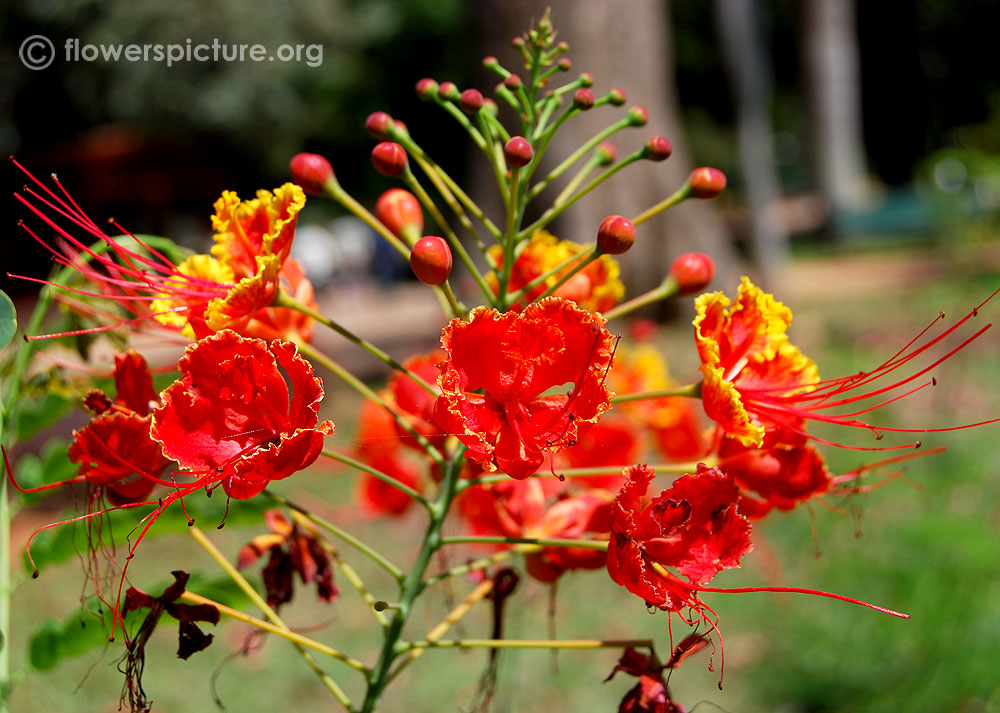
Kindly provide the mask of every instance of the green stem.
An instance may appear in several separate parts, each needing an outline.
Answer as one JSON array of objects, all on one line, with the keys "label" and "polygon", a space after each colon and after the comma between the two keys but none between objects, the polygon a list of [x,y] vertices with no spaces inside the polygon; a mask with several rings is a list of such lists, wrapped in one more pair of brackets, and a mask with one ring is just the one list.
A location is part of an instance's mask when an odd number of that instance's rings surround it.
[{"label": "green stem", "polygon": [[426,498],[417,491],[391,476],[351,457],[328,450],[322,450],[321,455],[366,473],[402,492],[426,508],[431,507]]},{"label": "green stem", "polygon": [[[200,529],[195,526],[190,526],[189,533],[212,557],[226,573],[277,628],[290,632],[290,629],[254,588],[210,541]],[[345,692],[319,665],[311,654],[299,642],[292,642],[302,657],[341,704],[349,711],[355,710]],[[337,652],[339,659],[353,666],[361,666],[357,670],[364,672],[368,671],[360,662]]]},{"label": "green stem", "polygon": [[458,639],[454,640],[422,641],[409,642],[408,647],[415,649],[448,648],[518,648],[541,649],[570,649],[631,648],[653,648],[655,643],[650,639],[606,639],[544,640],[516,639]]},{"label": "green stem", "polygon": [[543,299],[551,295],[560,287],[570,279],[597,259],[601,257],[602,253],[598,251],[596,246],[585,254],[575,266],[557,279],[553,284],[549,286],[543,294],[538,297],[536,301]]},{"label": "green stem", "polygon": [[390,677],[392,664],[399,655],[409,650],[400,644],[400,637],[411,612],[414,601],[423,589],[423,577],[433,554],[442,543],[441,530],[456,491],[456,486],[464,457],[464,449],[459,448],[443,470],[443,478],[438,499],[432,505],[430,522],[414,564],[402,584],[400,598],[394,610],[393,617],[384,633],[383,646],[369,683],[361,713],[372,713],[376,706]]},{"label": "green stem", "polygon": [[404,374],[427,392],[436,398],[439,394],[438,389],[428,383],[421,377],[404,366],[390,355],[366,340],[358,336],[335,321],[303,304],[283,290],[278,290],[272,304],[276,306],[294,310],[310,317],[339,334],[349,341],[360,347],[390,367]]},{"label": "green stem", "polygon": [[0,537],[0,711],[6,711],[11,682],[9,653],[11,644],[10,615],[10,604],[13,586],[10,557],[10,531],[11,519],[8,498],[6,473],[0,476]]},{"label": "green stem", "polygon": [[647,209],[634,218],[630,221],[636,226],[678,204],[690,196],[691,187],[689,183],[684,183],[686,184],[676,191],[676,192],[659,203]]},{"label": "green stem", "polygon": [[641,400],[653,399],[669,397],[678,397],[701,398],[702,381],[683,386],[652,391],[618,395],[612,398],[612,404],[618,404]]},{"label": "green stem", "polygon": [[523,544],[547,547],[574,547],[598,550],[608,550],[608,541],[550,538],[522,538],[498,536],[455,536],[441,538],[441,545],[466,544]]},{"label": "green stem", "polygon": [[[513,548],[500,551],[490,556],[477,559],[462,565],[454,567],[446,571],[428,578],[424,583],[424,588],[427,588],[452,577],[459,576],[475,571],[481,570],[508,559],[527,550]],[[504,477],[509,480],[509,475]],[[529,549],[530,546],[523,546]]]},{"label": "green stem", "polygon": [[625,315],[659,301],[676,296],[679,290],[679,286],[673,278],[668,276],[659,286],[620,305],[604,313],[604,317],[609,321]]},{"label": "green stem", "polygon": [[540,275],[524,285],[522,288],[510,295],[509,300],[511,304],[515,303],[522,298],[529,292],[545,282],[550,278],[571,266],[571,265],[586,255],[578,251],[551,269]]},{"label": "green stem", "polygon": [[520,203],[520,178],[521,168],[515,168],[511,169],[510,188],[506,208],[506,227],[503,242],[503,262],[498,280],[499,286],[497,298],[497,304],[503,310],[511,303],[507,292],[513,269],[515,247],[518,241],[517,236],[517,231]]},{"label": "green stem", "polygon": [[374,230],[409,262],[410,249],[392,233],[386,226],[350,195],[335,181],[330,181],[324,187],[327,194]]},{"label": "green stem", "polygon": [[346,531],[321,517],[277,494],[266,489],[263,493],[273,501],[300,513],[321,528],[329,532],[353,547],[376,563],[398,581],[402,581],[405,576],[402,570],[368,545]]},{"label": "green stem", "polygon": [[539,192],[560,176],[583,156],[593,149],[596,145],[618,131],[628,127],[630,123],[627,118],[623,118],[596,134],[571,154],[537,184],[535,191]]},{"label": "green stem", "polygon": [[421,434],[410,424],[395,412],[378,393],[334,360],[308,343],[303,342],[297,344],[299,351],[307,357],[323,366],[341,379],[361,395],[373,401],[389,412],[397,424],[416,440],[430,457],[438,464],[444,464],[444,459],[440,452]]}]

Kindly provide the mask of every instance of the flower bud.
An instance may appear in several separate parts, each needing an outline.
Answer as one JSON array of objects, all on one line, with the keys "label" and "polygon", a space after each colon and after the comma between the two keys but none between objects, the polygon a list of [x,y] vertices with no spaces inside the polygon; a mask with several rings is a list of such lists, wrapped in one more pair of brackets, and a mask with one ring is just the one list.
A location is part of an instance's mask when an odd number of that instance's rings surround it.
[{"label": "flower bud", "polygon": [[482,64],[483,67],[489,69],[494,69],[499,66],[498,60],[494,55],[483,57]]},{"label": "flower bud", "polygon": [[417,82],[415,87],[418,98],[424,101],[431,101],[437,92],[439,87],[438,83],[433,78],[423,78]]},{"label": "flower bud", "polygon": [[598,166],[607,166],[613,163],[617,160],[618,152],[616,146],[612,143],[608,141],[604,141],[599,143],[595,149],[595,155],[599,161]]},{"label": "flower bud", "polygon": [[402,188],[392,188],[381,195],[375,204],[375,215],[396,237],[413,236],[412,241],[422,233],[424,223],[420,204],[416,197]]},{"label": "flower bud", "polygon": [[463,91],[459,98],[459,103],[463,111],[469,114],[474,114],[484,107],[484,98],[481,92],[475,89],[471,88]]},{"label": "flower bud", "polygon": [[495,117],[499,115],[499,109],[497,103],[492,99],[486,96],[483,101],[483,107],[486,112]]},{"label": "flower bud", "polygon": [[519,88],[523,86],[523,82],[519,76],[515,74],[512,74],[505,78],[503,83],[506,88],[510,90],[515,91]]},{"label": "flower bud", "polygon": [[597,234],[597,246],[600,253],[615,255],[624,253],[633,246],[635,238],[635,228],[629,220],[619,215],[613,215],[604,219],[600,225]]},{"label": "flower bud", "polygon": [[456,85],[452,82],[445,81],[440,84],[438,90],[438,96],[441,100],[448,101],[456,101],[460,98],[460,93]]},{"label": "flower bud", "polygon": [[385,141],[378,144],[371,153],[371,158],[373,166],[380,174],[391,177],[398,177],[407,169],[408,159],[405,149],[397,143]]},{"label": "flower bud", "polygon": [[589,72],[584,72],[580,74],[579,81],[582,87],[591,87],[593,84],[593,75]]},{"label": "flower bud", "polygon": [[508,166],[516,168],[527,165],[532,160],[533,154],[533,149],[530,143],[524,137],[518,136],[514,136],[504,145],[504,154]]},{"label": "flower bud", "polygon": [[387,138],[389,129],[393,122],[391,116],[385,112],[375,112],[366,117],[365,126],[367,133],[374,138],[381,140]]},{"label": "flower bud", "polygon": [[511,45],[516,49],[519,49],[525,46],[525,39],[519,36],[512,39]]},{"label": "flower bud", "polygon": [[585,88],[580,88],[574,95],[573,103],[576,108],[580,110],[587,110],[593,107],[596,100],[596,98],[592,90]]},{"label": "flower bud", "polygon": [[309,153],[299,153],[290,160],[290,171],[293,182],[299,185],[307,193],[316,195],[324,193],[324,186],[330,181],[335,180],[334,173],[331,165],[327,159],[319,154]]},{"label": "flower bud", "polygon": [[655,161],[662,161],[668,158],[672,152],[672,146],[670,141],[666,138],[662,136],[653,136],[648,140],[643,149],[643,158]]},{"label": "flower bud", "polygon": [[626,94],[624,90],[620,88],[613,88],[608,95],[608,102],[615,106],[620,106],[625,104],[626,100]]},{"label": "flower bud", "polygon": [[716,168],[706,167],[701,167],[693,170],[688,181],[691,188],[691,197],[703,199],[712,199],[718,197],[724,190],[727,184],[726,174]]},{"label": "flower bud", "polygon": [[669,276],[678,284],[678,295],[689,295],[703,290],[713,279],[715,270],[714,262],[707,254],[699,252],[693,252],[679,255],[671,265]]},{"label": "flower bud", "polygon": [[636,105],[629,108],[627,112],[627,117],[629,125],[635,127],[643,126],[647,123],[649,118],[648,112],[642,105]]},{"label": "flower bud", "polygon": [[558,61],[557,66],[560,71],[568,71],[572,68],[572,63],[569,58],[563,57]]},{"label": "flower bud", "polygon": [[418,279],[422,282],[429,285],[441,285],[449,278],[453,263],[450,247],[443,238],[435,236],[426,236],[418,240],[411,251],[410,258],[411,268]]}]

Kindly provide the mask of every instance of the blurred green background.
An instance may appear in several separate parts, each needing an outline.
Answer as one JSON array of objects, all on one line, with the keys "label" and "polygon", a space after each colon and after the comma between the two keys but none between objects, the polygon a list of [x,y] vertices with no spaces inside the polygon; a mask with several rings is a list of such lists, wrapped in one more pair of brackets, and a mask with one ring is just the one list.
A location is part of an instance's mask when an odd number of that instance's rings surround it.
[{"label": "blurred green background", "polygon": [[[417,103],[411,85],[425,75],[489,89],[478,59],[488,52],[512,63],[508,46],[489,46],[479,7],[456,0],[375,0],[269,3],[230,0],[118,3],[16,0],[0,6],[0,147],[43,175],[55,170],[96,219],[112,215],[129,228],[195,242],[208,240],[210,204],[228,187],[244,195],[285,181],[288,156],[305,149],[329,155],[342,183],[369,204],[387,185],[369,169],[363,117],[378,109],[404,120],[430,152],[458,175],[467,170],[467,144],[435,110]],[[771,286],[796,314],[792,336],[829,376],[870,367],[901,346],[941,310],[957,317],[996,288],[1000,254],[1000,74],[972,48],[991,47],[1000,7],[989,0],[843,4],[850,10],[846,27],[856,47],[863,195],[852,205],[835,205],[824,182],[806,54],[807,27],[816,2],[750,2],[771,88],[766,105],[779,195],[770,199],[790,239],[780,281]],[[760,544],[741,570],[718,577],[718,587],[781,584],[813,587],[858,597],[913,614],[907,623],[837,602],[795,595],[713,595],[709,602],[721,615],[727,662],[724,691],[718,691],[704,653],[687,662],[670,683],[677,700],[698,711],[947,711],[1000,711],[1000,502],[995,425],[926,439],[949,445],[948,453],[907,463],[904,478],[868,494],[778,516],[759,528]],[[37,582],[20,573],[14,598],[12,711],[118,710],[120,649],[68,635],[82,617],[68,618],[84,585],[70,542],[61,542],[62,564],[46,567]],[[724,56],[722,3],[669,3],[669,48],[687,149],[697,164],[717,165],[729,174],[731,189],[716,207],[739,267],[760,270],[749,187],[740,159],[740,102]],[[333,702],[284,642],[269,639],[247,656],[233,655],[247,642],[245,629],[223,622],[215,645],[184,663],[175,658],[168,623],[153,637],[145,683],[157,711],[218,711],[210,681],[226,710],[330,710]],[[612,653],[505,652],[493,710],[612,710],[632,683],[620,677],[601,685],[617,656]],[[60,51],[67,38],[89,43],[255,42],[323,45],[323,63],[199,63],[55,62],[47,70],[28,71],[18,59],[18,46],[33,33],[46,35]],[[940,370],[938,388],[893,410],[901,424],[955,425],[1000,414],[1000,339],[991,332]],[[666,636],[666,623],[596,572],[561,581],[556,598],[558,636]],[[482,652],[429,651],[386,696],[385,711],[468,710],[485,658]],[[351,503],[354,475],[318,469],[281,485],[290,498],[312,491],[330,494],[332,520],[380,540],[401,562],[423,524],[417,516],[387,526],[363,518]],[[291,626],[329,622],[313,635],[358,655],[372,649],[372,619],[348,591],[329,609],[298,601],[286,614]],[[149,538],[134,565],[137,582],[154,583],[173,568],[212,570],[206,558],[182,531]],[[549,590],[526,581],[509,603],[508,636],[534,636],[548,627]],[[8,231],[0,245],[5,270],[42,276],[48,260],[14,225],[19,211],[10,199],[0,207]],[[679,317],[663,337],[676,377],[691,375],[690,327]],[[210,534],[230,556],[261,528],[251,515]],[[354,405],[349,395],[333,389],[328,402],[342,444],[350,444]],[[434,624],[447,610],[444,598],[428,597],[430,610],[415,617],[414,630]],[[826,450],[835,471],[849,470],[865,459],[855,452]],[[19,537],[55,517],[51,509],[17,521]],[[487,636],[487,618],[469,616],[468,636]],[[337,214],[313,200],[302,222]],[[48,671],[54,640],[65,641],[66,656]],[[14,191],[24,179],[9,166],[6,184]],[[3,280],[4,291],[25,292],[25,283]],[[576,70],[590,65],[570,49]],[[668,58],[646,53],[643,62],[664,63]],[[547,3],[527,3],[536,18]],[[527,28],[529,13],[512,21]]]}]

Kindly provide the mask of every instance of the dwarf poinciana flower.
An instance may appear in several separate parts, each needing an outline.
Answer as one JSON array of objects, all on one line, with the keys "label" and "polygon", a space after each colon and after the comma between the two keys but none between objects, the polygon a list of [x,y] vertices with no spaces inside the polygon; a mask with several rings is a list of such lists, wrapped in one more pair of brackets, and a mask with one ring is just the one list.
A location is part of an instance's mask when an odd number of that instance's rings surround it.
[{"label": "dwarf poinciana flower", "polygon": [[[654,473],[648,465],[635,465],[625,469],[626,481],[615,501],[611,522],[611,538],[608,551],[607,566],[612,579],[651,605],[667,611],[679,612],[687,606],[701,613],[705,608],[696,591],[723,569],[738,567],[740,558],[751,550],[750,523],[738,510],[739,493],[734,483],[717,469],[700,465],[696,474],[684,476],[649,502],[643,498]],[[665,568],[671,568],[684,577],[685,581]]]},{"label": "dwarf poinciana flower", "polygon": [[[989,423],[995,420],[947,428],[894,428],[874,425],[857,418],[937,382],[931,378],[901,393],[896,390],[906,387],[983,334],[991,325],[984,326],[954,348],[911,373],[894,381],[888,375],[935,347],[976,314],[996,293],[954,324],[922,342],[930,327],[875,369],[846,377],[820,381],[815,363],[789,342],[786,332],[792,317],[789,309],[744,278],[732,305],[722,292],[703,294],[696,299],[695,340],[702,361],[701,370],[704,376],[701,392],[705,412],[727,433],[749,447],[762,447],[768,432],[784,429],[805,436],[805,421],[812,420],[867,429],[880,438],[883,431],[916,433],[951,430]],[[865,406],[861,402],[878,398],[880,402]],[[854,409],[830,414],[829,409]],[[890,448],[919,446],[919,442]]]},{"label": "dwarf poinciana flower", "polygon": [[[456,319],[443,329],[441,343],[447,355],[439,382],[443,392],[435,404],[435,421],[469,448],[465,456],[479,462],[486,471],[502,470],[513,478],[524,479],[541,467],[544,454],[574,444],[579,423],[593,421],[610,408],[611,393],[604,384],[612,360],[614,341],[600,316],[582,310],[567,300],[551,297],[526,307],[522,313],[503,313],[480,306],[472,311],[468,322]],[[567,394],[546,395],[552,388],[573,384]]]},{"label": "dwarf poinciana flower", "polygon": [[[410,459],[412,452],[401,445],[407,441],[400,439],[396,422],[392,414],[381,405],[371,400],[365,400],[362,405],[356,437],[357,445],[357,457],[366,464],[404,484],[419,491],[423,478],[418,466]],[[370,512],[383,515],[402,515],[415,501],[407,494],[367,473],[362,473],[358,482],[357,496],[360,502]],[[388,402],[393,398],[385,392],[382,397]]]},{"label": "dwarf poinciana flower", "polygon": [[264,513],[265,522],[271,533],[257,536],[240,550],[237,565],[240,569],[250,566],[266,553],[270,556],[262,574],[268,604],[277,609],[280,605],[291,601],[294,593],[293,576],[296,572],[304,583],[315,582],[319,599],[326,602],[334,602],[339,592],[333,581],[333,570],[331,558],[317,538],[291,522],[278,510],[269,510]]},{"label": "dwarf poinciana flower", "polygon": [[[59,286],[74,295],[112,300],[133,316],[124,324],[133,324],[149,320],[194,338],[227,328],[243,330],[259,315],[264,329],[276,329],[269,308],[282,282],[290,292],[301,298],[311,298],[311,288],[303,291],[300,267],[283,272],[295,224],[295,216],[305,200],[299,187],[288,184],[269,197],[273,205],[252,212],[252,220],[242,222],[234,207],[235,194],[224,195],[217,216],[217,227],[229,226],[215,246],[226,257],[225,262],[208,255],[195,255],[178,264],[150,245],[120,228],[125,236],[111,237],[86,214],[53,176],[55,190],[48,187],[15,162],[33,183],[14,196],[56,234],[54,246],[22,222],[23,229],[53,254],[55,263],[71,267],[95,286],[96,291],[75,287]],[[74,234],[90,237],[88,242],[103,243],[105,249],[92,248]],[[83,331],[99,331],[119,327],[120,323]]]},{"label": "dwarf poinciana flower", "polygon": [[259,494],[271,481],[283,479],[312,464],[320,454],[324,438],[334,432],[331,421],[318,422],[318,412],[323,393],[322,381],[314,376],[311,364],[298,354],[295,344],[277,340],[270,342],[245,338],[228,329],[189,346],[177,365],[182,376],[161,394],[162,405],[153,412],[152,437],[163,445],[163,453],[199,476],[203,488],[220,483],[228,495],[241,500]]},{"label": "dwarf poinciana flower", "polygon": [[[604,255],[588,265],[558,288],[553,294],[575,302],[585,309],[600,312],[607,311],[620,302],[626,290],[619,277],[620,271],[619,266],[610,255]],[[512,269],[508,291],[512,293],[518,291],[537,278],[553,269],[573,256],[583,253],[584,246],[568,240],[560,240],[546,231],[540,231],[533,235],[515,259]],[[540,296],[566,272],[573,268],[570,264],[563,270],[549,277],[538,285],[527,291],[520,303],[525,305]],[[502,268],[503,250],[498,245],[490,249],[491,256]],[[492,275],[488,277],[495,293],[499,288]]]},{"label": "dwarf poinciana flower", "polygon": [[159,402],[146,361],[139,353],[131,350],[115,355],[114,376],[117,396],[112,400],[100,390],[92,390],[84,400],[84,405],[96,414],[85,427],[74,432],[68,455],[70,460],[80,464],[77,477],[28,489],[21,488],[11,475],[14,488],[23,493],[43,491],[74,483],[84,482],[89,486],[88,507],[91,511],[102,502],[104,494],[114,506],[140,502],[149,495],[170,461],[162,455],[160,444],[150,438],[151,410]]}]

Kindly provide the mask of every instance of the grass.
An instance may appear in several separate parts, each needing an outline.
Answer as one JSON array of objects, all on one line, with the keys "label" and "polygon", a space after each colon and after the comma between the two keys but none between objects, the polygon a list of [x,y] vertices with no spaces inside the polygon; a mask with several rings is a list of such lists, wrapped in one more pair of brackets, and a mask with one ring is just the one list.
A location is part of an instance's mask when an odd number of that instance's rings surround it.
[{"label": "grass", "polygon": [[[756,530],[757,551],[744,559],[744,569],[719,575],[713,586],[793,585],[829,590],[906,611],[914,617],[906,622],[839,602],[799,595],[710,595],[709,604],[720,613],[726,656],[724,690],[718,691],[720,655],[715,653],[716,672],[707,671],[707,652],[690,659],[670,682],[675,698],[694,711],[878,712],[1000,711],[1000,532],[1000,479],[996,471],[1000,425],[927,436],[926,444],[947,443],[948,453],[906,463],[905,477],[865,495],[830,500],[838,512],[815,506],[773,516]],[[227,711],[295,710],[300,713],[338,709],[328,693],[283,640],[253,638],[244,626],[223,621],[216,629],[216,643],[184,663],[174,657],[175,627],[165,623],[154,635],[147,659],[145,683],[156,711],[218,711],[210,681]],[[995,288],[996,277],[966,262],[949,278],[933,284],[914,283],[902,294],[871,296],[871,290],[851,290],[849,274],[839,295],[783,297],[796,314],[791,336],[829,377],[869,367],[902,345],[942,309],[955,318]],[[99,646],[69,657],[51,671],[36,671],[28,664],[29,635],[50,618],[67,616],[82,589],[80,568],[66,563],[22,584],[14,595],[13,665],[18,676],[11,701],[12,711],[117,711],[119,645]],[[559,638],[653,636],[667,649],[667,620],[612,583],[602,571],[565,576],[555,592],[526,578],[508,602],[505,637],[540,638],[554,622]],[[612,711],[633,682],[621,677],[602,685],[619,652],[508,651],[502,654],[493,711]],[[939,369],[939,386],[891,408],[891,417],[904,425],[954,425],[1000,414],[999,334],[990,333]],[[385,694],[384,712],[469,710],[486,660],[485,651],[429,651]],[[351,504],[354,476],[347,471],[317,468],[280,484],[281,493],[306,503],[316,491],[333,503],[320,513],[378,546],[404,568],[424,524],[420,512],[390,522],[370,520]],[[319,626],[304,633],[370,661],[376,648],[377,624],[341,576],[342,599],[330,607],[317,604],[306,589],[281,613],[292,628]],[[215,571],[193,540],[181,533],[152,538],[141,547],[133,571],[136,583],[166,582],[169,570]],[[409,632],[417,638],[449,610],[444,586],[414,615]],[[689,327],[680,326],[668,335],[673,371],[682,377],[693,359]],[[332,447],[346,447],[352,441],[346,424],[356,408],[349,396],[333,392],[327,399],[339,428]],[[221,533],[199,522],[226,554],[232,555],[263,526],[227,526]],[[394,589],[378,570],[344,546],[342,551],[380,597],[391,598]],[[491,623],[487,606],[464,619],[461,630],[469,637],[489,637]],[[868,454],[825,449],[833,471],[842,472],[869,458]],[[323,664],[357,700],[362,692],[355,674],[332,660]],[[472,584],[458,578],[450,595],[459,600]],[[979,321],[997,314],[998,305],[989,305]],[[554,600],[556,617],[546,614]]]}]

